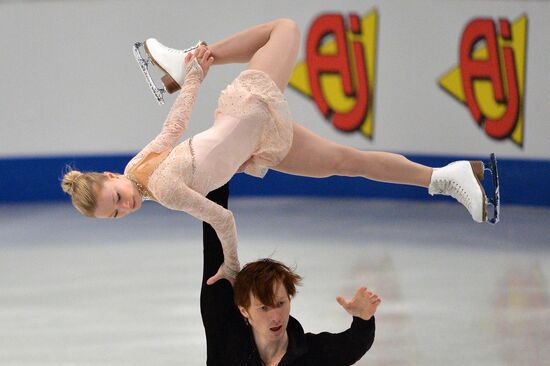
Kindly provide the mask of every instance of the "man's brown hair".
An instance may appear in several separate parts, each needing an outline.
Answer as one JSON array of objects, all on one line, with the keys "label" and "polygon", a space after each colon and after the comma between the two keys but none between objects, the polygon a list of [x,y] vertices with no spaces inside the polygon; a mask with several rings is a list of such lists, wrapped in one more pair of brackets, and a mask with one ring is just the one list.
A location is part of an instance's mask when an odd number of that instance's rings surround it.
[{"label": "man's brown hair", "polygon": [[296,293],[296,286],[300,285],[302,278],[287,266],[280,262],[267,258],[246,264],[236,277],[234,288],[234,300],[236,305],[248,309],[250,305],[250,293],[263,304],[271,307],[275,306],[274,284],[280,283],[284,286],[291,299]]}]

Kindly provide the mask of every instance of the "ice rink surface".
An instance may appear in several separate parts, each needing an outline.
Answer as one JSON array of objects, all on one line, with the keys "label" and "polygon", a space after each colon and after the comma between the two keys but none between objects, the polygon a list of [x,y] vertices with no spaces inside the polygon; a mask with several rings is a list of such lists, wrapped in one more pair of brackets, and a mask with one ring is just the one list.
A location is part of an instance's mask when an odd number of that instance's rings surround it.
[{"label": "ice rink surface", "polygon": [[[485,365],[550,366],[550,209],[502,206],[502,222],[495,226],[475,224],[461,206],[455,203],[334,199],[280,198],[234,198],[229,201],[237,222],[241,263],[268,256],[295,266],[305,280],[292,304],[291,314],[300,320],[305,330],[312,332],[345,330],[352,320],[334,300],[337,295],[352,296],[356,288],[365,284],[378,292],[383,300],[377,314],[376,342],[358,365]],[[153,203],[146,203],[141,211],[121,220],[95,220],[82,217],[68,204],[0,205],[0,366],[85,365],[205,365],[205,343],[199,308],[199,295],[202,266],[201,224],[186,214],[167,210]]]}]

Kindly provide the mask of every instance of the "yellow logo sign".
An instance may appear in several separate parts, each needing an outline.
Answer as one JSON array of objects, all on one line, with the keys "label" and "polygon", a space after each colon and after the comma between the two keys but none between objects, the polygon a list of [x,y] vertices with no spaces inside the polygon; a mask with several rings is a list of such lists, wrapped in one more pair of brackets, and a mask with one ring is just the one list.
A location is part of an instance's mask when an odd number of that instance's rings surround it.
[{"label": "yellow logo sign", "polygon": [[339,14],[323,14],[314,20],[307,35],[305,60],[299,62],[295,68],[289,82],[290,86],[306,96],[311,97],[324,117],[330,120],[335,128],[341,131],[348,132],[359,130],[368,138],[372,139],[374,127],[373,117],[376,43],[378,16],[375,10],[361,17],[355,14],[349,14],[349,25],[347,29],[343,15]]},{"label": "yellow logo sign", "polygon": [[483,128],[486,134],[495,139],[502,140],[508,138],[522,148],[524,140],[524,96],[527,29],[527,16],[522,16],[512,24],[506,19],[499,19],[498,26],[501,34],[497,34],[497,25],[494,20],[486,18],[478,18],[471,21],[465,28],[463,32],[460,47],[459,64],[440,78],[439,85],[452,96],[466,105],[476,123]]}]

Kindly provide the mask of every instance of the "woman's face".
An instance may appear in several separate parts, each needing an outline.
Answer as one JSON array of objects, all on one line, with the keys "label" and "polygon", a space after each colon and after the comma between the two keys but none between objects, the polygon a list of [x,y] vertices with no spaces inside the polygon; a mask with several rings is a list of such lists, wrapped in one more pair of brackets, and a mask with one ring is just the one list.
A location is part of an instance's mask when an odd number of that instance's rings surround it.
[{"label": "woman's face", "polygon": [[271,307],[263,304],[250,293],[251,302],[248,309],[239,306],[242,315],[247,318],[250,325],[252,326],[255,337],[261,337],[267,341],[277,341],[283,338],[286,333],[286,329],[288,324],[290,311],[290,299],[284,286],[280,283],[274,284],[275,306]]},{"label": "woman's face", "polygon": [[110,173],[105,173],[107,179],[104,183],[102,188],[96,193],[96,202],[95,217],[100,218],[120,218],[141,208],[142,199],[137,188],[130,180],[123,176]]}]

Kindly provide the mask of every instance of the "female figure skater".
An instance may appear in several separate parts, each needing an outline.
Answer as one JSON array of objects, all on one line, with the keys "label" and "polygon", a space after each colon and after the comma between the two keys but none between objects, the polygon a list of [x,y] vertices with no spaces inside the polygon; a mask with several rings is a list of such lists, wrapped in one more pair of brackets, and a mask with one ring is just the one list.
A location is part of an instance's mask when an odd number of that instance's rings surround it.
[{"label": "female figure skater", "polygon": [[[120,218],[139,209],[143,200],[153,200],[170,209],[184,211],[212,225],[218,234],[223,247],[225,260],[219,271],[210,279],[212,283],[223,277],[233,280],[240,269],[237,253],[237,239],[234,218],[230,211],[206,199],[205,194],[227,183],[236,172],[243,172],[260,177],[264,176],[269,168],[285,173],[314,177],[325,177],[333,175],[358,176],[378,181],[429,187],[429,193],[450,195],[466,206],[475,221],[482,222],[486,219],[486,197],[480,182],[483,175],[483,162],[459,161],[437,170],[412,162],[400,155],[385,152],[363,151],[337,144],[320,137],[292,120],[283,94],[296,60],[300,37],[297,25],[289,19],[281,19],[247,29],[210,46],[201,45],[190,53],[167,48],[153,39],[147,41],[145,45],[155,62],[166,74],[164,80],[176,83],[181,90],[170,111],[159,135],[140,151],[128,164],[123,175],[112,173],[84,173],[74,170],[65,175],[61,184],[64,191],[72,196],[73,205],[85,216],[104,218]],[[179,144],[178,139],[186,129],[200,85],[212,64],[222,64],[232,62],[248,62],[248,67],[220,95],[213,126]]]},{"label": "female figure skater", "polygon": [[[339,296],[336,301],[353,317],[350,327],[343,332],[335,334],[324,332],[319,334],[305,333],[298,320],[290,315],[291,302],[301,278],[282,263],[268,259],[260,260],[245,265],[237,276],[234,289],[228,281],[220,281],[210,287],[206,280],[216,272],[225,259],[218,235],[208,223],[203,223],[203,254],[204,258],[201,294],[201,313],[207,339],[207,365],[317,365],[343,366],[355,364],[373,345],[375,334],[375,313],[381,301],[378,295],[363,287],[358,290],[350,302]],[[227,209],[229,192],[227,184],[208,194],[208,198]]]}]

